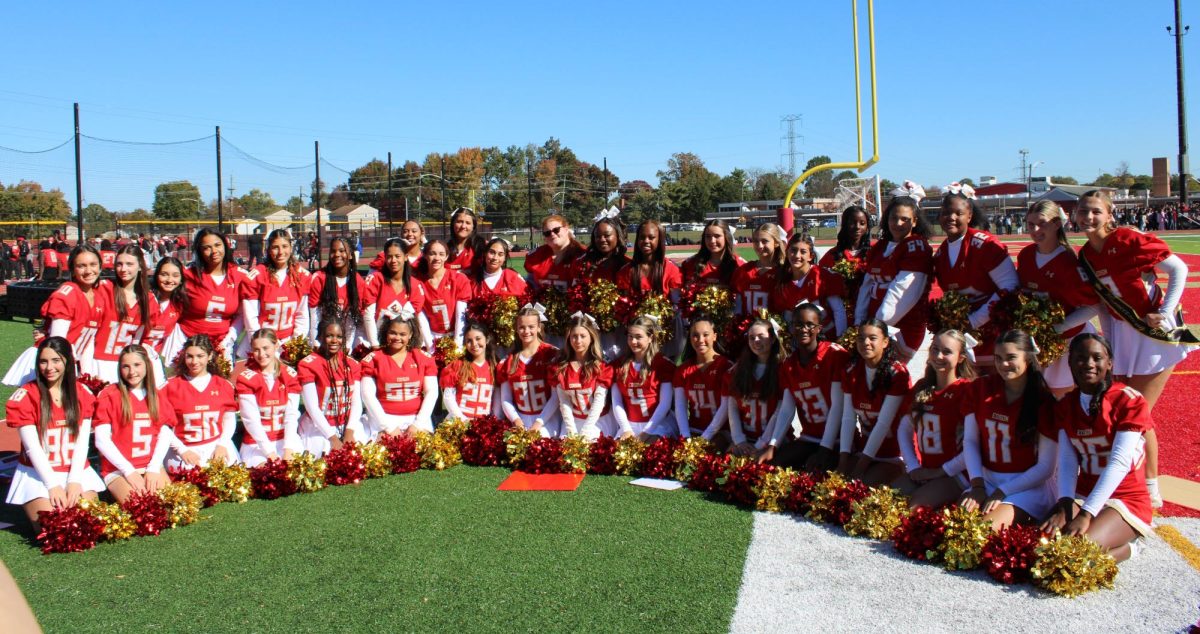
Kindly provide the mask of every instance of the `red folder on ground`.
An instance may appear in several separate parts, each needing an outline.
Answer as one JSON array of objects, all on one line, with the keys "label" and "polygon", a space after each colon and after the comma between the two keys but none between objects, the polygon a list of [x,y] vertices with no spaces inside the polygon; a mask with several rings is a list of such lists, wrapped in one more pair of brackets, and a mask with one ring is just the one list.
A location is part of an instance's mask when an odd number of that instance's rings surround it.
[{"label": "red folder on ground", "polygon": [[497,490],[502,491],[573,491],[577,489],[585,474],[532,474],[519,471],[514,471],[509,477],[500,484]]}]

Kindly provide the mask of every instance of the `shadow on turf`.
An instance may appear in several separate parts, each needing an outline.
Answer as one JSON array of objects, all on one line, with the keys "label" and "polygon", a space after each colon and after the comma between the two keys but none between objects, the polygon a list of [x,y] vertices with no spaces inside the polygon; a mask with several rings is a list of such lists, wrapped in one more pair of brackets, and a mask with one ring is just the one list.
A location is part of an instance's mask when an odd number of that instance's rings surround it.
[{"label": "shadow on turf", "polygon": [[26,544],[31,547],[40,548],[40,545],[36,538],[36,534],[33,532],[32,527],[25,515],[24,511],[21,507],[8,504],[0,505],[0,522],[13,524],[2,531],[19,535]]}]

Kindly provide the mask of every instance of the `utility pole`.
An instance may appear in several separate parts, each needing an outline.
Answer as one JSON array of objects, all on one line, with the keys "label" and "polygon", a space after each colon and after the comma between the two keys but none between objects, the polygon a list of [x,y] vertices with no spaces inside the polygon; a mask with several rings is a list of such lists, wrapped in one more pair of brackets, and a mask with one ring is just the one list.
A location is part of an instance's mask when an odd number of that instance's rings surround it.
[{"label": "utility pole", "polygon": [[1027,197],[1026,208],[1029,208],[1031,197],[1031,181],[1027,167],[1028,162],[1027,159],[1029,152],[1027,149],[1018,150],[1021,155],[1021,178],[1025,181]]},{"label": "utility pole", "polygon": [[217,179],[218,226],[218,231],[224,234],[223,221],[223,215],[224,208],[223,199],[221,195],[222,165],[221,156],[221,140],[220,127],[216,125],[216,130],[215,134],[216,140],[216,157]]},{"label": "utility pole", "polygon": [[317,255],[317,264],[320,264],[320,247],[322,235],[321,222],[321,204],[320,200],[321,184],[319,173],[320,158],[319,149],[319,141],[314,141],[314,151],[315,159],[314,163],[315,169],[315,180],[313,188],[313,198],[316,215]]},{"label": "utility pole", "polygon": [[449,239],[449,229],[446,225],[447,220],[446,215],[447,212],[446,197],[445,160],[443,155],[440,160],[441,197],[441,221],[445,238]]},{"label": "utility pole", "polygon": [[531,158],[527,156],[527,210],[529,230],[529,245],[531,251],[535,242],[534,233],[534,229],[532,209],[532,163]]},{"label": "utility pole", "polygon": [[[388,210],[388,217],[389,237],[394,234],[394,224],[393,222],[394,210],[392,198],[392,155],[390,151],[387,154],[388,158],[387,163],[387,199],[389,207]],[[405,212],[407,215],[407,206]]]},{"label": "utility pole", "polygon": [[84,223],[83,218],[82,193],[81,162],[81,134],[80,127],[79,104],[74,102],[74,136],[75,158],[76,191],[77,213],[77,244],[83,244],[84,239],[83,228]]},{"label": "utility pole", "polygon": [[603,157],[603,180],[604,190],[602,206],[602,211],[606,211],[608,207],[608,199],[607,180],[608,176],[607,161],[606,157]]},{"label": "utility pole", "polygon": [[230,180],[230,184],[227,189],[228,193],[228,199],[231,205],[231,212],[233,211],[234,191],[235,191],[234,184],[234,178],[231,173]]},{"label": "utility pole", "polygon": [[781,117],[781,122],[787,124],[787,134],[784,138],[788,143],[788,151],[783,155],[788,157],[789,176],[795,179],[796,173],[796,156],[801,153],[797,152],[796,147],[796,140],[795,125],[797,121],[802,121],[802,115],[792,114]]},{"label": "utility pole", "polygon": [[1188,183],[1190,172],[1188,153],[1185,106],[1185,95],[1183,53],[1183,38],[1190,28],[1182,25],[1181,0],[1175,0],[1174,7],[1175,24],[1174,29],[1167,27],[1168,32],[1174,35],[1176,48],[1177,94],[1178,120],[1180,189],[1180,205],[1187,205],[1189,200]]}]

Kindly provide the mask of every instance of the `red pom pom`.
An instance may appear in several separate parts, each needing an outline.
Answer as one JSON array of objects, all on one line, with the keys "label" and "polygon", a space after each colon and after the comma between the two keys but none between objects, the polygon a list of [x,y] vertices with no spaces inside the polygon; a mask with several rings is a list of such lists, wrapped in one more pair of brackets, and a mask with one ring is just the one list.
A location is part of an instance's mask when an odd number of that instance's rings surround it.
[{"label": "red pom pom", "polygon": [[918,507],[902,520],[900,525],[893,532],[892,538],[893,544],[897,551],[909,558],[920,560],[929,560],[931,552],[936,554],[937,549],[943,539],[945,529],[943,516],[939,511],[925,507]]},{"label": "red pom pom", "polygon": [[566,472],[562,459],[563,454],[562,441],[557,438],[540,438],[531,444],[525,456],[520,465],[520,470],[531,474],[557,474]]},{"label": "red pom pom", "polygon": [[377,441],[386,448],[392,467],[392,472],[395,474],[415,472],[420,468],[421,459],[417,451],[415,440],[408,436],[401,434],[396,435],[382,434]]},{"label": "red pom pom", "polygon": [[643,461],[640,467],[640,474],[645,477],[665,479],[673,479],[677,465],[675,458],[676,449],[682,445],[682,439],[659,438],[646,447],[643,456]]},{"label": "red pom pom", "polygon": [[725,351],[725,354],[731,358],[737,358],[746,344],[746,334],[750,326],[756,318],[755,315],[745,315],[733,319],[726,325],[721,342]]},{"label": "red pom pom", "polygon": [[1043,533],[1036,527],[1014,524],[991,535],[981,551],[981,559],[985,569],[992,578],[1006,584],[1030,581],[1030,568],[1036,560],[1035,550]]},{"label": "red pom pom", "polygon": [[616,467],[614,457],[615,452],[618,446],[616,440],[608,436],[601,436],[591,445],[589,453],[589,473],[600,475],[612,475],[616,473]]},{"label": "red pom pom", "polygon": [[573,284],[567,291],[566,296],[567,309],[571,315],[578,312],[590,313],[589,286],[587,282]]},{"label": "red pom pom", "polygon": [[39,512],[40,531],[37,538],[41,543],[43,554],[79,552],[93,548],[102,535],[103,527],[101,521],[79,507],[72,507]]},{"label": "red pom pom", "polygon": [[326,484],[336,486],[360,483],[366,476],[366,471],[364,463],[355,443],[346,443],[339,449],[332,450],[325,455],[326,470]]},{"label": "red pom pom", "polygon": [[288,475],[288,463],[279,458],[275,458],[255,467],[248,469],[254,498],[271,500],[294,494],[296,490],[294,482]]},{"label": "red pom pom", "polygon": [[209,485],[208,475],[198,466],[193,466],[189,468],[169,468],[168,472],[172,482],[186,482],[195,485],[200,492],[204,507],[211,507],[220,501],[220,493]]},{"label": "red pom pom", "polygon": [[714,492],[719,489],[718,481],[725,476],[731,458],[724,454],[708,454],[701,458],[697,464],[696,468],[687,484],[688,488],[696,491],[707,492]]},{"label": "red pom pom", "polygon": [[721,489],[731,501],[737,504],[747,506],[754,506],[757,500],[754,490],[759,484],[763,476],[776,470],[775,466],[751,461],[730,470]]},{"label": "red pom pom", "polygon": [[142,492],[131,495],[121,507],[130,514],[137,526],[136,535],[141,536],[158,535],[162,530],[170,527],[170,520],[159,496],[152,493]]},{"label": "red pom pom", "polygon": [[859,480],[853,480],[837,491],[834,497],[832,521],[841,527],[854,515],[852,508],[854,503],[861,500],[870,495],[870,487]]},{"label": "red pom pom", "polygon": [[792,486],[788,496],[784,501],[783,505],[785,509],[793,513],[804,514],[810,510],[812,493],[817,484],[824,480],[824,474],[818,476],[807,472],[798,472],[792,478]]},{"label": "red pom pom", "polygon": [[460,442],[460,450],[463,462],[469,465],[484,466],[500,466],[506,461],[507,457],[504,435],[511,425],[495,416],[489,415],[472,420]]}]

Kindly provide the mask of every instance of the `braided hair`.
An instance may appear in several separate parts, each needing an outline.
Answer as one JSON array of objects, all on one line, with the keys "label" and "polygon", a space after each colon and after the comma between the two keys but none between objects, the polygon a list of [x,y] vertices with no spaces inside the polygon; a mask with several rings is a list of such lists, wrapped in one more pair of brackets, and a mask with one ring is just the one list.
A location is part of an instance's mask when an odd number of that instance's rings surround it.
[{"label": "braided hair", "polygon": [[340,242],[347,251],[346,290],[347,303],[345,309],[338,304],[337,279],[339,271],[334,268],[332,258],[328,259],[322,270],[325,274],[324,283],[318,304],[322,316],[327,315],[335,316],[340,319],[361,325],[363,317],[360,307],[357,266],[355,259],[355,252],[347,240],[339,236],[330,238],[329,248],[332,253],[334,244]]},{"label": "braided hair", "polygon": [[[334,418],[341,418],[343,410],[347,408],[351,399],[351,371],[344,345],[336,355],[331,355],[323,343],[325,334],[328,329],[335,327],[344,330],[342,323],[335,318],[323,316],[317,330],[318,336],[318,352],[326,361],[326,372],[330,387]],[[336,421],[330,421],[339,426],[344,426],[347,421]],[[340,376],[341,380],[341,386],[337,383]]]}]

